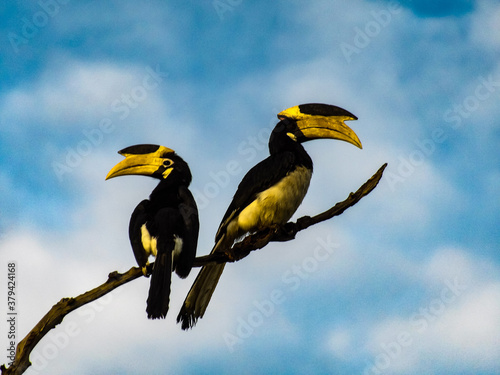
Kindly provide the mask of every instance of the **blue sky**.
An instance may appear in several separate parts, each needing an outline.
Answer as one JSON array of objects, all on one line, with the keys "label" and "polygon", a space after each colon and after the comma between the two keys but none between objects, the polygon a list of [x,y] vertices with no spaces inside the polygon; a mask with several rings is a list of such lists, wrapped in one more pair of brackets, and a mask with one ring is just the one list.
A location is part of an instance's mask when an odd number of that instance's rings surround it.
[{"label": "blue sky", "polygon": [[36,347],[28,374],[108,374],[112,373],[241,374],[496,374],[500,368],[499,144],[500,88],[500,6],[494,1],[319,1],[313,2],[224,0],[203,2],[105,2],[45,0],[28,4],[3,4],[1,27],[0,142],[0,240],[2,267],[15,260],[18,268],[18,336],[23,337],[60,298],[78,295],[102,283],[113,269],[123,272],[136,264],[127,237],[128,220],[135,205],[149,194],[157,182],[141,176],[104,181],[107,171],[122,158],[115,152],[134,143],[158,143],[174,149],[189,163],[194,176],[192,187],[200,206],[201,224],[199,254],[209,253],[217,226],[241,178],[248,169],[267,156],[267,139],[279,111],[301,103],[320,102],[338,105],[357,115],[359,120],[349,123],[363,142],[363,151],[346,143],[324,140],[305,144],[316,165],[309,193],[295,216],[318,213],[345,198],[386,162],[390,163],[377,190],[341,216],[300,233],[294,242],[272,244],[227,268],[205,316],[192,331],[182,332],[174,319],[197,272],[185,280],[173,279],[170,313],[165,321],[147,321],[145,311],[148,279],[137,280],[70,315]]}]

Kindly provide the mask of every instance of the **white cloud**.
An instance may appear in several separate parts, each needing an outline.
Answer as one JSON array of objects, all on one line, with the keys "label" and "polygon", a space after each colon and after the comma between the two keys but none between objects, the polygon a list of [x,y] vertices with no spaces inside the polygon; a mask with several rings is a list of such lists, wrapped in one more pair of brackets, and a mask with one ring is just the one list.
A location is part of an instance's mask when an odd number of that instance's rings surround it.
[{"label": "white cloud", "polygon": [[414,312],[408,316],[390,316],[374,324],[368,336],[366,347],[372,355],[372,366],[385,373],[420,373],[432,371],[441,368],[456,371],[491,371],[499,365],[500,309],[500,282],[497,277],[498,273],[492,272],[491,267],[481,260],[473,259],[463,251],[450,249],[437,250],[428,262],[421,264],[421,287],[426,288],[426,298],[415,302]]},{"label": "white cloud", "polygon": [[500,6],[494,1],[483,1],[477,3],[477,10],[471,20],[471,32],[470,37],[472,41],[488,48],[496,48],[500,47],[500,28],[497,21],[500,16]]},{"label": "white cloud", "polygon": [[424,266],[422,277],[423,280],[430,285],[436,285],[441,283],[445,280],[451,280],[459,276],[462,282],[469,285],[484,283],[495,278],[496,269],[494,265],[489,261],[480,257],[473,259],[471,255],[457,248],[451,247],[444,247],[438,249],[430,258]]},{"label": "white cloud", "polygon": [[338,358],[341,359],[347,358],[348,356],[352,355],[353,347],[353,340],[352,335],[350,331],[345,329],[337,329],[331,333],[329,339],[328,346],[331,353]]},{"label": "white cloud", "polygon": [[[165,117],[165,104],[160,100],[162,87],[166,82],[166,74],[159,65],[143,66],[109,63],[96,61],[88,62],[72,58],[56,52],[50,58],[38,79],[21,85],[4,94],[0,105],[5,116],[11,124],[7,129],[14,135],[29,135],[33,128],[42,126],[46,131],[61,135],[63,131],[70,134],[75,132],[81,134],[82,140],[90,141],[93,145],[102,143],[102,137],[94,141],[85,136],[82,132],[100,128],[102,121],[110,121],[114,139],[123,132],[122,128],[126,127],[127,132],[138,134],[144,126],[148,127]],[[110,137],[109,132],[105,132],[104,136]],[[142,124],[140,130],[136,123]]]},{"label": "white cloud", "polygon": [[494,281],[478,288],[466,296],[462,304],[454,311],[450,311],[449,316],[445,316],[437,330],[439,337],[429,337],[426,346],[431,349],[440,347],[439,340],[443,343],[451,343],[450,353],[461,353],[469,358],[473,362],[481,363],[487,368],[492,368],[499,363],[500,345],[500,282]]},{"label": "white cloud", "polygon": [[[42,121],[47,131],[76,132],[82,136],[74,143],[55,146],[76,148],[84,137],[80,130],[95,128],[103,117],[112,116],[118,128],[72,170],[72,184],[81,194],[79,207],[61,213],[61,220],[71,220],[76,224],[64,233],[17,228],[2,238],[2,252],[19,261],[23,334],[61,297],[76,295],[104,281],[110,270],[124,271],[135,263],[127,236],[128,217],[136,204],[150,193],[155,181],[133,177],[103,182],[107,172],[121,157],[115,154],[119,147],[154,141],[173,148],[192,165],[195,187],[201,191],[228,159],[238,157],[244,170],[230,181],[202,212],[201,254],[210,251],[214,231],[246,167],[268,155],[265,148],[247,165],[237,151],[238,144],[276,120],[274,112],[296,104],[315,100],[340,105],[360,116],[358,121],[349,123],[360,136],[365,148],[361,152],[350,145],[325,141],[305,145],[317,164],[313,182],[300,214],[314,213],[343,198],[367,179],[384,162],[389,162],[388,171],[397,172],[400,160],[418,148],[414,141],[428,137],[428,115],[441,123],[442,113],[431,109],[465,97],[475,90],[477,74],[457,62],[466,52],[453,41],[463,21],[452,19],[427,20],[417,18],[404,10],[348,65],[338,43],[353,41],[355,25],[364,28],[374,17],[369,11],[386,9],[378,3],[354,2],[319,2],[297,9],[296,20],[307,24],[311,31],[291,38],[287,29],[273,44],[287,58],[276,67],[244,73],[222,93],[223,83],[203,88],[218,98],[211,113],[197,113],[198,107],[190,104],[200,82],[165,83],[121,121],[109,105],[142,83],[145,68],[142,64],[79,59],[52,52],[39,76],[14,88],[1,99],[2,114],[11,125],[6,130],[11,136],[24,136]],[[361,303],[364,311],[353,309],[348,319],[368,328],[368,333],[349,325],[329,330],[324,347],[337,358],[349,356],[352,364],[366,351],[374,362],[384,351],[379,344],[396,342],[401,331],[411,333],[412,343],[390,360],[390,372],[437,372],[428,362],[444,369],[471,369],[480,362],[485,370],[498,368],[499,294],[498,272],[489,259],[472,258],[480,249],[439,248],[423,260],[393,240],[397,236],[439,234],[439,225],[460,202],[471,200],[444,172],[431,155],[391,191],[386,181],[338,220],[319,225],[288,244],[275,244],[227,268],[205,317],[193,331],[183,333],[173,321],[197,270],[186,280],[173,279],[171,312],[166,321],[148,322],[144,312],[148,280],[138,280],[122,287],[109,303],[98,301],[95,317],[87,323],[86,315],[71,314],[54,332],[62,332],[68,322],[78,322],[81,332],[46,369],[46,373],[89,372],[96,368],[118,369],[121,363],[130,370],[139,362],[143,372],[155,372],[161,366],[186,369],[194,357],[214,361],[229,354],[221,333],[237,329],[239,317],[246,318],[256,309],[254,302],[266,299],[274,289],[288,290],[281,276],[313,254],[316,239],[331,235],[340,246],[299,288],[296,294],[287,294],[289,304],[280,305],[239,348],[237,355],[248,356],[256,343],[272,343],[276,336],[307,352],[300,333],[316,323],[289,316],[303,301],[297,298],[333,284],[335,289],[359,299],[361,288],[375,292]],[[161,51],[146,58],[155,61],[182,55],[184,39],[166,28],[185,30],[186,19],[191,27],[196,17],[189,11],[171,9],[161,12],[138,5],[121,12],[118,27],[103,35],[99,48],[131,48],[145,40],[150,49]],[[497,48],[498,36],[483,31],[496,28],[497,6],[490,2],[472,16],[472,40],[479,45]],[[447,281],[453,282],[458,273],[468,288],[442,311],[439,302]],[[431,322],[420,315],[412,326],[410,318],[422,308],[440,311]],[[89,29],[104,24],[104,14],[94,17],[90,8],[86,14]],[[216,44],[217,31],[229,23],[213,26],[207,34],[193,34]],[[481,106],[481,119],[493,118],[494,100]],[[57,26],[71,27],[74,17],[57,17]],[[182,107],[173,111],[165,95],[175,95]],[[499,177],[493,173],[488,176],[490,193]],[[287,12],[287,26],[297,22]],[[77,33],[83,20],[68,30]],[[394,301],[389,286],[399,290]],[[66,151],[61,151],[56,159],[64,161]],[[460,40],[461,47],[469,48],[468,40]],[[295,60],[288,51],[300,53]],[[200,135],[210,134],[214,143]],[[9,187],[10,177],[1,178]],[[223,128],[230,135],[220,136]],[[81,312],[93,311],[90,305]]]}]

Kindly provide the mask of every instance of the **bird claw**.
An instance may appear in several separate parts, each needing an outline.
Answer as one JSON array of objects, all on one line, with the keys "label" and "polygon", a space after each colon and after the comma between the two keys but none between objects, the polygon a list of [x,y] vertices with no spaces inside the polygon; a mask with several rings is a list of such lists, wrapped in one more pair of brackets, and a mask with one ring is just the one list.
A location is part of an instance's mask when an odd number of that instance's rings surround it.
[{"label": "bird claw", "polygon": [[291,222],[289,222],[283,225],[277,225],[273,226],[273,232],[274,232],[276,236],[274,239],[276,241],[287,241],[291,240],[295,238],[296,230],[296,224]]},{"label": "bird claw", "polygon": [[232,248],[228,249],[227,249],[224,253],[231,262],[234,262],[236,259],[236,255]]}]

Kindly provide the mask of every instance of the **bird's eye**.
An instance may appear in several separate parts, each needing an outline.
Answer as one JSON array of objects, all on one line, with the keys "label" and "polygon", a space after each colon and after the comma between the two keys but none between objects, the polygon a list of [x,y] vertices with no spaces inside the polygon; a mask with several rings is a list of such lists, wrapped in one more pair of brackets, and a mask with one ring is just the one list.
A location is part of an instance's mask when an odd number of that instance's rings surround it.
[{"label": "bird's eye", "polygon": [[173,163],[173,161],[169,159],[165,159],[163,162],[163,166],[166,167],[170,167]]}]

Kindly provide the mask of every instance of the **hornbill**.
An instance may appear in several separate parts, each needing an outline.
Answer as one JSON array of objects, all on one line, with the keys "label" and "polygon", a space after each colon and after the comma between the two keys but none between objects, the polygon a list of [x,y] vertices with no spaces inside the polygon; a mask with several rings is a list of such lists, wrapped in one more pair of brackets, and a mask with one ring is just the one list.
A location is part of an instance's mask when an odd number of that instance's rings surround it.
[{"label": "hornbill", "polygon": [[147,274],[148,259],[150,255],[156,257],[153,268],[146,311],[149,319],[165,318],[169,307],[171,275],[174,270],[180,278],[186,278],[190,272],[196,252],[199,228],[198,211],[194,198],[188,189],[192,176],[187,163],[172,150],[163,146],[143,144],[128,147],[118,152],[126,158],[113,167],[105,179],[126,175],[144,175],[159,179],[159,183],[152,192],[149,198],[140,202],[133,212],[129,224],[129,237],[136,260],[145,275]]},{"label": "hornbill", "polygon": [[[270,135],[269,146],[270,156],[253,167],[243,178],[221,222],[215,238],[215,245],[210,253],[223,252],[231,255],[231,248],[234,242],[246,234],[288,222],[301,203],[308,189],[313,169],[313,162],[302,145],[306,141],[323,138],[343,140],[361,148],[361,143],[356,134],[345,124],[343,120],[357,120],[356,116],[339,107],[325,104],[304,104],[287,109],[277,114],[279,121]],[[201,269],[185,300],[177,319],[182,325],[182,329],[192,328],[203,315],[226,264],[221,264],[208,264]]]}]

